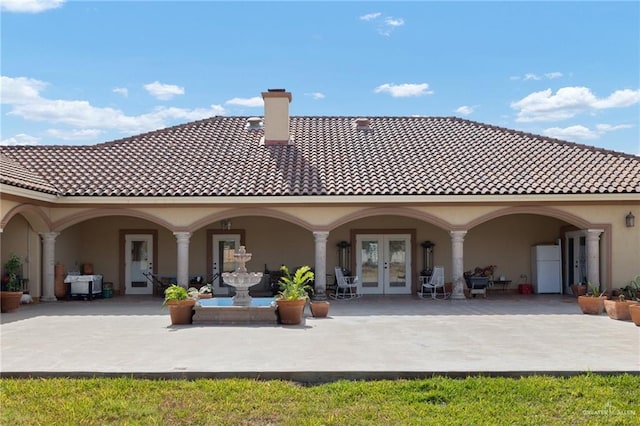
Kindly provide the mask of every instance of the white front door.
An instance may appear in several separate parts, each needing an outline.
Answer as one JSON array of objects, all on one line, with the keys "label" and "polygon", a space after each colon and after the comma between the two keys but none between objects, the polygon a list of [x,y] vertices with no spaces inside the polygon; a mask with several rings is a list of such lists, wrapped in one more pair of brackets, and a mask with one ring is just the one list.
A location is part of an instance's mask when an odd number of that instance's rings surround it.
[{"label": "white front door", "polygon": [[234,256],[234,251],[240,248],[240,234],[215,234],[212,236],[213,254],[213,263],[212,268],[213,276],[217,277],[214,281],[214,286],[213,291],[215,295],[229,295],[229,286],[224,285],[220,274],[224,272],[231,272],[235,271],[236,267]]},{"label": "white front door", "polygon": [[364,294],[411,294],[411,237],[407,234],[388,234],[374,235],[362,234],[356,236],[356,273],[359,278],[359,290]]},{"label": "white front door", "polygon": [[153,273],[153,236],[149,234],[127,234],[125,237],[125,293],[135,295],[151,295],[153,292],[153,283],[143,273]]}]

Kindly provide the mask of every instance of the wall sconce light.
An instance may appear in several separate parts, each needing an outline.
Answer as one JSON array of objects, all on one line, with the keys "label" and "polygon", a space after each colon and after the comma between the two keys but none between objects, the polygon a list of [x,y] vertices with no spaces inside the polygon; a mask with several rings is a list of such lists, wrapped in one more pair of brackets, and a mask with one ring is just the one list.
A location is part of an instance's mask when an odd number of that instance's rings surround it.
[{"label": "wall sconce light", "polygon": [[220,221],[221,228],[224,230],[231,230],[232,225],[231,220],[227,219]]},{"label": "wall sconce light", "polygon": [[633,212],[629,212],[625,217],[626,228],[627,227],[634,227],[635,225],[635,216],[631,213]]}]

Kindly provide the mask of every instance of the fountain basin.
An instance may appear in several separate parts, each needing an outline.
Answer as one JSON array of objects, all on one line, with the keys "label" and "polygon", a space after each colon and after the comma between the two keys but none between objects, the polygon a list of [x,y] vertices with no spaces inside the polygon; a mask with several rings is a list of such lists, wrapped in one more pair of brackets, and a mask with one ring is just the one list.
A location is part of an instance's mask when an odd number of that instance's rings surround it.
[{"label": "fountain basin", "polygon": [[246,324],[250,323],[271,324],[277,324],[276,306],[274,298],[252,298],[250,304],[246,306],[235,305],[232,297],[215,297],[211,299],[202,299],[197,302],[194,307],[194,314],[192,320],[193,324]]}]

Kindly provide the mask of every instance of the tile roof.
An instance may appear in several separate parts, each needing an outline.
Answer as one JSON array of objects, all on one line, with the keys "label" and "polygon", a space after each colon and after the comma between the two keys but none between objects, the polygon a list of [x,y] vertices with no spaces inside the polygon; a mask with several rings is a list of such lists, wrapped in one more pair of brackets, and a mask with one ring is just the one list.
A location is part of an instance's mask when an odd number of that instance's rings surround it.
[{"label": "tile roof", "polygon": [[27,169],[16,161],[0,153],[0,183],[51,194],[57,194],[58,190],[51,185],[36,172]]},{"label": "tile roof", "polygon": [[259,144],[264,131],[246,129],[247,117],[216,116],[206,119],[93,146],[13,146],[0,149],[6,157],[0,179],[2,183],[70,196],[236,196],[351,195],[447,195],[640,193],[640,157],[567,142],[453,117],[370,117],[370,130],[356,129],[356,117],[294,116],[289,122],[295,145],[285,146],[266,146]]}]

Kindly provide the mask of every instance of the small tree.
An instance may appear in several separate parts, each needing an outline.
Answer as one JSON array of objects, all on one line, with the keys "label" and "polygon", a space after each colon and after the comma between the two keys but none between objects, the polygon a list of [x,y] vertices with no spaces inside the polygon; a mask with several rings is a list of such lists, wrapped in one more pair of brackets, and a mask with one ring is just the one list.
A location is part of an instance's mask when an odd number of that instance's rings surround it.
[{"label": "small tree", "polygon": [[22,271],[22,259],[14,253],[11,253],[7,261],[4,266],[6,277],[6,282],[4,285],[7,291],[18,291],[21,289],[21,285],[19,275]]}]

